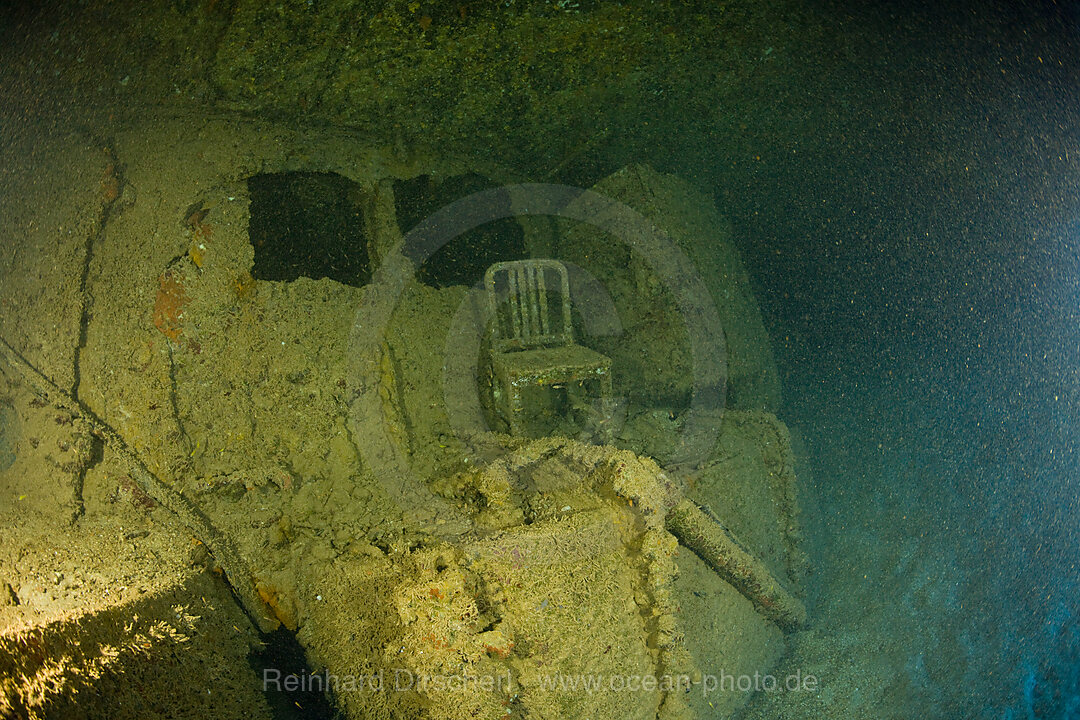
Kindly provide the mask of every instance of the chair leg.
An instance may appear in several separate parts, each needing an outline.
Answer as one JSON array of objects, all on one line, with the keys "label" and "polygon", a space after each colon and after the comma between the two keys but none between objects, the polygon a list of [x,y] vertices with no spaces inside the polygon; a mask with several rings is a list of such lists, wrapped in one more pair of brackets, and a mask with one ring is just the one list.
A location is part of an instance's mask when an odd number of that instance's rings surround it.
[{"label": "chair leg", "polygon": [[512,378],[506,378],[504,382],[504,394],[506,406],[507,418],[510,434],[514,436],[519,436],[523,435],[523,429],[522,416],[524,409],[522,401],[521,392],[515,385]]},{"label": "chair leg", "polygon": [[613,397],[613,391],[610,368],[600,376],[600,402],[602,415],[600,433],[601,441],[605,444],[611,444],[614,438],[613,433],[614,408]]}]

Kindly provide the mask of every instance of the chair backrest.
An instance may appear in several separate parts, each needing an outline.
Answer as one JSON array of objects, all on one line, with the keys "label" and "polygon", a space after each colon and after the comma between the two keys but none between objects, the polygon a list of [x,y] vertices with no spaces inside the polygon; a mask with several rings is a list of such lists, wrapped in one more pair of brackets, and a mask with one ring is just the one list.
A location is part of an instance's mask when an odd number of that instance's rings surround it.
[{"label": "chair backrest", "polygon": [[489,267],[484,276],[489,306],[493,319],[492,349],[501,352],[573,344],[568,276],[566,268],[561,262],[549,259],[529,259],[517,261],[500,262]]}]

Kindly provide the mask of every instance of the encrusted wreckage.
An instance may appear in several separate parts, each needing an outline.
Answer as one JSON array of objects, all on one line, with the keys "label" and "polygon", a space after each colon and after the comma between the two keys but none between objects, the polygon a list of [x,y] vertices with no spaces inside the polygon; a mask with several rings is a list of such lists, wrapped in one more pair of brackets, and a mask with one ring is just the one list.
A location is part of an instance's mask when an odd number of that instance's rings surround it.
[{"label": "encrusted wreckage", "polygon": [[[787,429],[775,416],[779,403],[777,373],[745,272],[712,204],[681,180],[637,165],[623,169],[592,189],[625,210],[604,217],[586,196],[562,206],[493,169],[414,159],[404,162],[334,132],[300,134],[278,126],[209,120],[197,128],[168,122],[119,134],[107,159],[73,142],[33,171],[72,190],[41,204],[20,248],[0,269],[3,429],[4,573],[0,580],[0,712],[53,717],[70,708],[136,717],[168,706],[177,715],[270,717],[261,680],[245,659],[277,632],[295,633],[312,669],[338,678],[410,678],[409,687],[331,687],[334,700],[350,717],[691,717],[740,708],[746,692],[707,693],[709,674],[766,672],[784,651],[784,635],[807,620],[798,593],[803,570],[794,461]],[[575,376],[537,384],[505,409],[494,392],[483,275],[489,265],[552,257],[567,269],[574,342],[606,361],[600,397]],[[108,162],[124,171],[111,192],[80,191],[79,179],[99,176]],[[573,677],[604,683],[596,692],[551,685]],[[476,193],[488,193],[490,217],[468,216]],[[42,276],[40,257],[52,251],[57,260],[52,276]],[[163,167],[163,156],[202,159]],[[2,216],[3,232],[10,234],[17,218]]]}]

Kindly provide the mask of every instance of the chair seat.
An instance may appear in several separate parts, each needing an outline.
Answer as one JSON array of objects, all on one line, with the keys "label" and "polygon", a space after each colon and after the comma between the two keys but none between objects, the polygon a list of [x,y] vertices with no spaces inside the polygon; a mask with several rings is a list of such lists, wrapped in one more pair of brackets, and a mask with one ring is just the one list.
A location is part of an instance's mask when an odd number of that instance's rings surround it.
[{"label": "chair seat", "polygon": [[496,375],[517,384],[546,384],[592,378],[604,375],[610,372],[611,360],[605,355],[580,345],[574,344],[563,346],[492,354],[493,369]]}]

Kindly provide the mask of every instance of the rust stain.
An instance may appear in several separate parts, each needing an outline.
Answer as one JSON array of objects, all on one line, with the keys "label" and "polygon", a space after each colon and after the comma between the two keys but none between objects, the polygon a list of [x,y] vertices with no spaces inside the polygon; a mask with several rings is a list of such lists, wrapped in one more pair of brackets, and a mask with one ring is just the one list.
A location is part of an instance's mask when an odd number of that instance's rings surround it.
[{"label": "rust stain", "polygon": [[172,270],[166,270],[159,278],[159,285],[153,313],[153,321],[158,330],[174,342],[179,340],[182,329],[182,323],[183,311],[188,301],[183,276],[179,272]]},{"label": "rust stain", "polygon": [[100,184],[101,184],[102,197],[105,203],[111,203],[119,197],[120,182],[115,162],[108,162],[103,171]]},{"label": "rust stain", "polygon": [[298,625],[296,614],[290,603],[283,599],[277,588],[261,580],[256,582],[256,590],[262,600],[272,612],[276,620],[290,630],[295,631]]},{"label": "rust stain", "polygon": [[183,224],[190,229],[192,236],[189,252],[189,256],[198,269],[202,269],[213,232],[212,226],[205,220],[210,210],[203,207],[200,202],[189,207],[185,214]]}]

